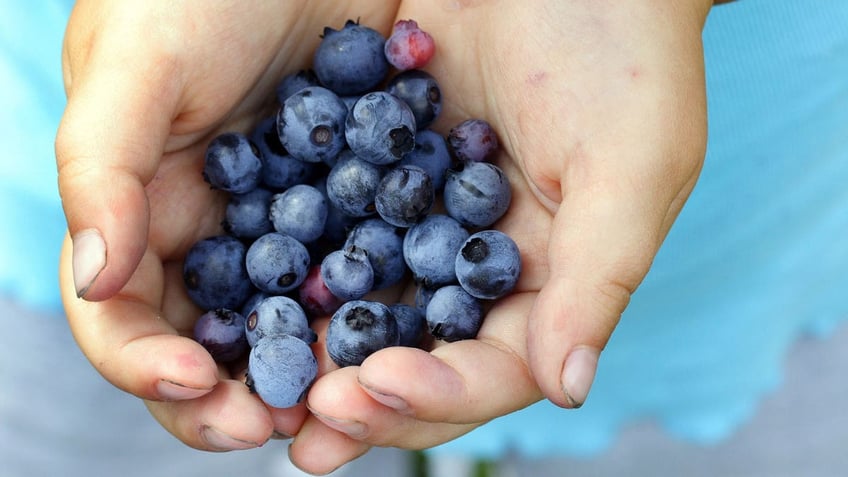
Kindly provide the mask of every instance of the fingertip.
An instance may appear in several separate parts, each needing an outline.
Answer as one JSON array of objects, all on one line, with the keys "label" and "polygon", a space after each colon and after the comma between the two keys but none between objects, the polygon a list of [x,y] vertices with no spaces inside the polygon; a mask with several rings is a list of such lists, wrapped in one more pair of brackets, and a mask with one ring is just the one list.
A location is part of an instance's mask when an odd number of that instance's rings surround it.
[{"label": "fingertip", "polygon": [[569,353],[564,363],[561,378],[561,388],[564,394],[566,407],[575,409],[581,407],[587,398],[596,374],[600,352],[597,348],[586,346],[577,346]]},{"label": "fingertip", "polygon": [[608,306],[601,306],[588,290],[581,290],[575,283],[565,280],[552,280],[541,290],[530,313],[527,338],[528,362],[535,381],[546,398],[559,407],[570,409],[582,406],[589,394],[596,372],[600,355],[617,323],[620,313],[610,312]]},{"label": "fingertip", "polygon": [[371,448],[367,443],[354,439],[343,433],[329,427],[313,416],[309,416],[297,436],[293,439],[288,448],[289,459],[296,467],[304,472],[314,475],[326,475],[334,471],[346,463],[363,455]]},{"label": "fingertip", "polygon": [[274,434],[274,425],[267,409],[256,396],[250,394],[245,385],[237,380],[226,379],[219,382],[211,392],[194,399],[178,401],[144,401],[151,413],[163,427],[188,446],[206,451],[221,452],[254,448],[264,445]]},{"label": "fingertip", "polygon": [[100,301],[112,297],[126,285],[141,260],[147,245],[149,218],[147,199],[142,185],[134,178],[122,177],[118,174],[111,174],[111,179],[90,177],[65,186],[63,199],[72,245],[72,274],[77,297],[90,301]]}]

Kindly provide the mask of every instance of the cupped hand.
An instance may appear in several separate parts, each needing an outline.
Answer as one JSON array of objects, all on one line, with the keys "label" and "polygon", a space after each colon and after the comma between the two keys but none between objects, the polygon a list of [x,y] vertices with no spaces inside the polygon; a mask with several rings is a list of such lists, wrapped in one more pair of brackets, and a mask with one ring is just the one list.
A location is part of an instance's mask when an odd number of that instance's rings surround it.
[{"label": "cupped hand", "polygon": [[97,370],[114,385],[143,399],[162,425],[187,444],[201,449],[218,450],[252,447],[264,443],[273,433],[294,434],[307,413],[303,407],[271,412],[254,396],[247,393],[232,370],[217,366],[203,348],[188,337],[199,312],[182,290],[181,261],[189,247],[200,238],[219,233],[224,203],[222,196],[209,188],[201,176],[203,151],[213,135],[228,129],[246,131],[266,114],[276,85],[284,73],[307,67],[325,25],[343,25],[347,19],[363,17],[376,27],[388,32],[397,10],[387,2],[280,1],[272,2],[198,1],[174,2],[160,0],[144,2],[81,1],[76,5],[68,25],[63,53],[64,76],[68,102],[56,139],[59,186],[69,231],[61,259],[60,282],[69,323],[78,345]]},{"label": "cupped hand", "polygon": [[516,240],[522,253],[523,271],[515,293],[492,306],[476,339],[440,345],[430,352],[393,347],[373,354],[361,366],[329,372],[315,383],[308,397],[309,416],[289,449],[293,461],[310,472],[324,473],[364,452],[368,445],[425,448],[451,440],[492,419],[546,398],[565,408],[579,407],[587,397],[600,356],[631,296],[647,272],[656,253],[695,184],[705,155],[706,113],[701,30],[712,2],[697,0],[673,3],[650,0],[617,4],[573,1],[496,2],[478,1],[437,2],[404,1],[397,18],[413,18],[437,40],[437,53],[427,69],[439,80],[446,108],[436,127],[443,130],[469,117],[486,118],[499,133],[502,149],[498,161],[513,184],[513,205],[497,226]]}]

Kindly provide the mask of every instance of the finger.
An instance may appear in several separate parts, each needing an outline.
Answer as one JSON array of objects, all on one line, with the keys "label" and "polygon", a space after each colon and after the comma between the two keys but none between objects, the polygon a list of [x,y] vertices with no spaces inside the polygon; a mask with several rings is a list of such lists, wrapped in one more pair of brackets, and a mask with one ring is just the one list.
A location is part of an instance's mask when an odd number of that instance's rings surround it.
[{"label": "finger", "polygon": [[213,391],[199,398],[185,401],[173,402],[145,401],[145,403],[151,413],[163,427],[184,443],[194,448],[209,451],[224,451],[254,448],[262,445],[272,436],[275,425],[267,409],[256,396],[250,394],[243,382],[227,379],[220,382]]},{"label": "finger", "polygon": [[[375,446],[389,446],[410,449],[423,449],[448,441],[466,433],[478,426],[479,422],[466,424],[434,423],[422,421],[411,416],[402,414],[374,399],[357,381],[358,367],[348,367],[329,374],[317,382],[308,399],[308,406],[314,418],[320,421],[322,425],[359,443],[365,443]],[[320,442],[310,434],[304,434],[303,429],[296,439],[302,449],[321,448]],[[352,455],[358,447],[348,444],[343,447]],[[341,451],[341,446],[337,456],[332,457],[340,460],[350,457]]]},{"label": "finger", "polygon": [[145,251],[149,219],[148,205],[144,187],[153,177],[163,152],[180,94],[180,86],[172,63],[137,53],[146,49],[134,49],[123,37],[111,42],[106,37],[94,46],[82,71],[75,72],[69,91],[69,100],[56,137],[56,151],[60,195],[74,245],[73,264],[74,287],[77,295],[92,300],[101,300],[112,296],[126,283]]},{"label": "finger", "polygon": [[[164,400],[192,399],[210,392],[218,381],[218,368],[209,353],[197,342],[189,338],[180,336],[170,323],[160,312],[161,307],[160,296],[164,280],[161,262],[153,253],[146,253],[136,272],[119,295],[103,302],[91,302],[77,298],[70,287],[62,286],[62,296],[70,328],[81,350],[105,379],[121,389],[145,399]],[[72,281],[70,240],[66,239],[61,258],[60,282]]]},{"label": "finger", "polygon": [[521,293],[502,298],[487,314],[477,339],[459,341],[438,347],[431,353],[411,348],[388,348],[372,355],[362,365],[358,379],[363,388],[376,400],[402,413],[424,421],[462,424],[482,422],[524,407],[540,399],[541,394],[533,379],[526,362],[526,338],[525,317],[531,308],[535,294]]},{"label": "finger", "polygon": [[535,377],[545,396],[557,405],[570,408],[581,406],[587,397],[595,376],[599,358],[633,293],[646,274],[676,212],[671,206],[663,213],[654,208],[655,202],[669,202],[640,192],[622,193],[627,188],[622,187],[611,193],[595,190],[566,197],[554,219],[549,249],[550,272],[549,279],[540,291],[530,314],[528,337],[529,361]]},{"label": "finger", "polygon": [[370,449],[369,445],[327,426],[314,416],[309,416],[289,446],[289,458],[299,469],[314,475],[324,475],[329,473],[346,463],[364,454]]}]

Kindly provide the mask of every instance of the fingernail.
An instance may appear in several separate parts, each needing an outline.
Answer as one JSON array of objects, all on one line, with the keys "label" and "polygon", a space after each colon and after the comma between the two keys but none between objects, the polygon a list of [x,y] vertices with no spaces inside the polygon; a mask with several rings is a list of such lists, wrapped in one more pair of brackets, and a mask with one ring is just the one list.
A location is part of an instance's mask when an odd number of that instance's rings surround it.
[{"label": "fingernail", "polygon": [[395,395],[380,392],[364,384],[360,380],[360,384],[367,394],[380,403],[392,409],[401,414],[409,416],[413,416],[413,411],[407,402],[403,399]]},{"label": "fingernail", "polygon": [[104,239],[98,230],[94,229],[86,229],[73,236],[72,241],[73,245],[72,262],[73,275],[76,292],[78,298],[83,298],[94,282],[106,264],[106,248]]},{"label": "fingernail", "polygon": [[277,440],[284,440],[291,439],[293,436],[287,434],[276,430],[274,430],[271,435],[270,439]]},{"label": "fingernail", "polygon": [[201,429],[201,435],[204,441],[213,449],[221,451],[238,450],[250,449],[261,446],[255,442],[235,438],[224,433],[212,427],[203,425]]},{"label": "fingernail", "polygon": [[368,429],[364,423],[353,420],[340,419],[328,416],[312,411],[313,414],[323,423],[329,427],[356,439],[363,438],[367,435]]},{"label": "fingernail", "polygon": [[599,355],[599,350],[591,347],[584,346],[573,349],[568,356],[564,365],[561,380],[562,388],[570,408],[578,408],[583,405],[587,397],[595,376]]},{"label": "fingernail", "polygon": [[186,386],[170,380],[162,379],[157,384],[157,391],[161,399],[167,401],[177,401],[195,399],[208,393],[212,389],[200,388],[194,388]]}]

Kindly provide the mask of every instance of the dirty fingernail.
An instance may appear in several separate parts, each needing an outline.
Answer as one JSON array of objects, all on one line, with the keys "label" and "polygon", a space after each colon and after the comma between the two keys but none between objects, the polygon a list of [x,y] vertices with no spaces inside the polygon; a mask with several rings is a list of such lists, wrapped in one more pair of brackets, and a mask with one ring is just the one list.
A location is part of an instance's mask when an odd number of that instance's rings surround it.
[{"label": "dirty fingernail", "polygon": [[561,382],[562,388],[566,398],[571,408],[578,408],[583,405],[587,397],[595,376],[599,357],[599,350],[591,347],[583,346],[574,349],[568,356],[563,367]]},{"label": "dirty fingernail", "polygon": [[106,264],[106,247],[104,239],[97,229],[86,229],[74,235],[72,239],[73,244],[72,263],[73,276],[77,297],[83,298],[95,281]]}]

